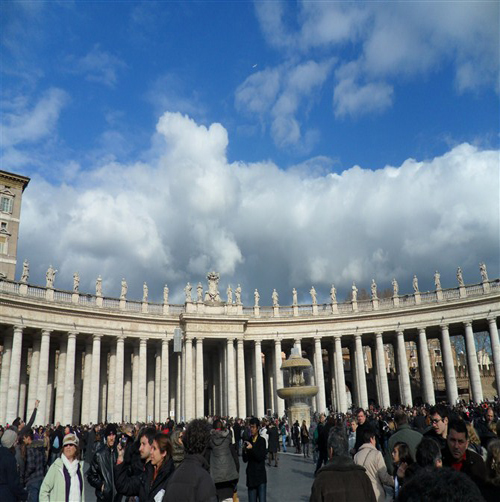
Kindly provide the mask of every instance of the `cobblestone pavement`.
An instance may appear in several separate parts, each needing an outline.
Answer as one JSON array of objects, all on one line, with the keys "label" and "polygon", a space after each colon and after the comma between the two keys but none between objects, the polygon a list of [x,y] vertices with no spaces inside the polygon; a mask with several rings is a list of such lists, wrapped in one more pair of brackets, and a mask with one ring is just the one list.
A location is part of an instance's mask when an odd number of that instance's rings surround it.
[{"label": "cobblestone pavement", "polygon": [[[279,452],[279,467],[267,466],[267,502],[308,502],[314,478],[314,465],[311,458],[305,458],[301,455],[288,452],[287,453]],[[246,465],[242,462],[240,456],[240,477],[238,485],[238,493],[240,502],[248,502],[246,483]],[[94,494],[94,490],[88,483],[85,475],[85,480],[86,502],[93,502],[97,499]],[[85,472],[88,467],[86,463]]]}]

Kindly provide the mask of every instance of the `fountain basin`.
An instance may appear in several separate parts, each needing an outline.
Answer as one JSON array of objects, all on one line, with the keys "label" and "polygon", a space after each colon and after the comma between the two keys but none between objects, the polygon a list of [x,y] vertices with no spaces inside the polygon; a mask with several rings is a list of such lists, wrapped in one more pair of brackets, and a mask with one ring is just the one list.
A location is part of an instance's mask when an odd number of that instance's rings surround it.
[{"label": "fountain basin", "polygon": [[278,396],[283,399],[288,399],[308,397],[313,397],[317,394],[319,390],[319,386],[294,386],[292,387],[288,387],[277,389]]}]

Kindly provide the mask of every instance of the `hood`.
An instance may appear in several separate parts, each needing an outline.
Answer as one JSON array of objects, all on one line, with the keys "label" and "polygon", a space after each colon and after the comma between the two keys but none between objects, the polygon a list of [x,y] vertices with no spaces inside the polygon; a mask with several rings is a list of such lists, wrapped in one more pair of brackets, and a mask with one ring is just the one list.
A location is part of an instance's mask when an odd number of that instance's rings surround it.
[{"label": "hood", "polygon": [[224,442],[231,441],[230,431],[226,430],[227,431],[219,430],[212,430],[210,436],[212,445],[218,446],[222,445]]}]

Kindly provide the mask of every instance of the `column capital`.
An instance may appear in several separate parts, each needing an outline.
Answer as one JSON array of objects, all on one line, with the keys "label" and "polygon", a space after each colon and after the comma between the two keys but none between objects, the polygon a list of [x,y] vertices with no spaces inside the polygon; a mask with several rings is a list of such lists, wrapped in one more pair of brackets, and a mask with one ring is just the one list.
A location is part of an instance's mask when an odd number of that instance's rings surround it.
[{"label": "column capital", "polygon": [[99,340],[100,341],[103,336],[102,334],[93,334],[92,337],[93,341]]},{"label": "column capital", "polygon": [[376,339],[382,338],[383,334],[382,332],[375,332],[374,334]]},{"label": "column capital", "polygon": [[488,322],[491,324],[496,323],[496,317],[498,316],[489,316],[491,317],[487,317]]},{"label": "column capital", "polygon": [[426,332],[426,328],[424,327],[418,327],[418,331],[420,335],[421,334],[423,333],[425,336]]},{"label": "column capital", "polygon": [[401,334],[404,338],[404,330],[398,329],[396,332],[396,333],[399,337]]},{"label": "column capital", "polygon": [[125,334],[119,334],[121,335],[117,335],[116,338],[117,343],[122,342],[120,343],[124,343],[124,342],[127,337]]},{"label": "column capital", "polygon": [[164,338],[161,340],[161,344],[163,345],[167,345],[167,347],[169,343],[169,339],[168,338]]},{"label": "column capital", "polygon": [[229,337],[226,339],[227,345],[234,345],[235,338],[233,337]]},{"label": "column capital", "polygon": [[20,324],[15,324],[14,326],[13,324],[13,329],[14,333],[16,331],[20,331],[22,332],[24,328],[24,326]]},{"label": "column capital", "polygon": [[362,338],[362,334],[358,333],[355,333],[354,336],[355,341]]},{"label": "column capital", "polygon": [[301,337],[295,337],[294,340],[294,344],[299,343],[301,343],[302,339]]},{"label": "column capital", "polygon": [[42,329],[41,332],[42,336],[45,335],[49,335],[49,337],[52,332],[52,330],[46,329]]},{"label": "column capital", "polygon": [[144,337],[141,337],[139,341],[140,345],[147,345],[147,343],[148,339]]},{"label": "column capital", "polygon": [[282,338],[282,336],[278,335],[277,334],[274,340],[275,345],[280,344],[281,344]]},{"label": "column capital", "polygon": [[467,328],[473,327],[472,326],[472,322],[470,321],[467,321],[463,322],[463,325]]},{"label": "column capital", "polygon": [[196,341],[197,345],[198,343],[202,343],[205,337],[201,336],[196,336]]},{"label": "column capital", "polygon": [[333,335],[333,339],[334,343],[338,341],[341,341],[342,338],[342,334],[338,334],[338,333]]},{"label": "column capital", "polygon": [[242,338],[237,338],[237,344],[239,345],[241,345],[239,344],[244,345],[244,339]]},{"label": "column capital", "polygon": [[254,341],[255,345],[257,346],[261,346],[261,340],[259,339],[255,340]]},{"label": "column capital", "polygon": [[449,324],[447,323],[442,323],[441,325],[440,323],[440,327],[442,331],[444,330],[448,330],[449,328]]},{"label": "column capital", "polygon": [[76,331],[71,331],[67,333],[67,335],[68,339],[72,338],[76,338],[76,336],[80,333]]}]

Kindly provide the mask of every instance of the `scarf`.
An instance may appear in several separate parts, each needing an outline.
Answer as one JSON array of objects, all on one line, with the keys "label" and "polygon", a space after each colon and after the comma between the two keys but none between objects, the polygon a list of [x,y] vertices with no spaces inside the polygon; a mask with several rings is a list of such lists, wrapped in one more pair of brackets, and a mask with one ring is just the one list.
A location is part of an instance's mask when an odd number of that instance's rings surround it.
[{"label": "scarf", "polygon": [[79,461],[75,459],[71,463],[69,459],[62,453],[61,458],[63,462],[63,472],[66,483],[66,502],[80,502],[82,498],[83,481],[81,475]]}]

